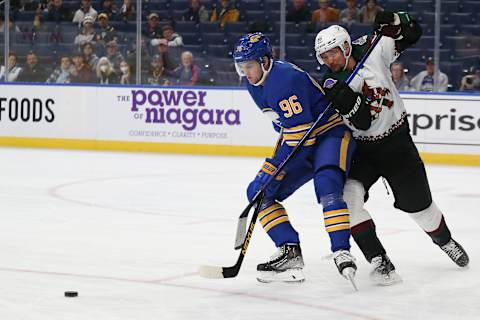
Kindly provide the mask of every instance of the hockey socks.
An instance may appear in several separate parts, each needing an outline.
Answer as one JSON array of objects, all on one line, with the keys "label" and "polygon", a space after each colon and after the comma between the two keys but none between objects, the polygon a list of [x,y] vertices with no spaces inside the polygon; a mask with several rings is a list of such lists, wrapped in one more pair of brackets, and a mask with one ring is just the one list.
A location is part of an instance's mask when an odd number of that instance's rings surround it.
[{"label": "hockey socks", "polygon": [[443,246],[449,242],[451,238],[451,234],[445,222],[443,215],[439,209],[433,201],[429,207],[421,211],[413,213],[410,213],[411,218],[429,235],[434,243],[440,246]]},{"label": "hockey socks", "polygon": [[267,233],[274,242],[277,247],[281,247],[284,243],[299,243],[299,238],[298,234],[292,226],[289,221],[287,213],[284,207],[279,203],[272,201],[267,201],[263,203],[260,211],[258,219]]},{"label": "hockey socks", "polygon": [[377,236],[376,231],[375,225],[373,220],[369,219],[357,225],[351,227],[351,232],[352,236],[364,255],[368,262],[371,262],[374,257],[386,254],[386,252],[383,246]]}]

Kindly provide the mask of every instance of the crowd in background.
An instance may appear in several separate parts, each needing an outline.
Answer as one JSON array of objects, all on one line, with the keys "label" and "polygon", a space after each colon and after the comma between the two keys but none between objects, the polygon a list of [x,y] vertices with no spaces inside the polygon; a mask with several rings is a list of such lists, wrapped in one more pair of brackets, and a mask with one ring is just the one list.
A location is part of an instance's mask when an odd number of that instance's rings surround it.
[{"label": "crowd in background", "polygon": [[[10,32],[10,51],[8,59],[8,81],[31,82],[67,83],[136,84],[136,12],[135,1],[129,0],[51,0],[11,0],[12,13],[8,25]],[[278,32],[273,26],[278,20],[273,11],[269,21],[262,18],[269,10],[262,8],[264,1],[190,0],[183,10],[170,10],[168,6],[176,1],[164,0],[142,1],[142,17],[145,22],[141,27],[141,83],[153,85],[221,85],[242,84],[235,74],[232,62],[220,63],[229,57],[234,39],[243,32],[262,31],[275,37]],[[339,23],[347,27],[371,26],[377,13],[389,5],[388,0],[380,4],[375,0],[368,0],[361,3],[355,0],[319,1],[292,0],[288,2],[286,21],[307,34],[313,35],[326,24]],[[412,74],[409,68],[400,62],[391,65],[392,77],[401,91],[432,91],[434,87],[434,61],[425,55],[419,62],[423,62],[425,69]],[[453,70],[458,73],[463,72],[461,79],[455,83],[441,69],[436,86],[442,91],[452,90],[471,91],[480,90],[480,67],[473,64],[466,70]],[[317,65],[313,70],[309,70],[315,61],[314,57],[306,55],[300,62],[310,59],[313,63],[299,65],[318,76],[321,71]],[[236,24],[246,25],[246,29],[228,33],[233,40],[218,38]],[[218,59],[211,55],[209,49],[216,46],[224,49],[224,55]],[[214,39],[199,44],[198,33]],[[183,29],[181,33],[175,28],[182,24],[192,26],[193,30]],[[5,80],[5,68],[2,64],[0,72],[0,82]],[[303,40],[303,45],[313,47],[312,36],[307,41]],[[3,12],[0,17],[0,32],[3,39]],[[288,50],[286,59],[296,63],[295,58],[288,56]],[[205,32],[206,26],[216,26]],[[227,74],[228,78],[217,76]]]}]

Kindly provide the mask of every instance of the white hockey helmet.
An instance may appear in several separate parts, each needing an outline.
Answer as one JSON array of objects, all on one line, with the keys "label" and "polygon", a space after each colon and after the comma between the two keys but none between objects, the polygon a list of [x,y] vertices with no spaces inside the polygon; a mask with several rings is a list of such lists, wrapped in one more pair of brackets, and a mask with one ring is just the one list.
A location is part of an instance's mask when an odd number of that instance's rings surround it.
[{"label": "white hockey helmet", "polygon": [[[334,48],[338,47],[342,50],[343,54],[346,59],[346,64],[348,64],[348,60],[352,52],[350,35],[348,33],[344,28],[338,25],[333,25],[329,27],[320,31],[317,35],[315,39],[315,45],[316,57],[319,63],[323,66],[324,62],[320,55]],[[350,48],[348,54],[346,54],[347,48]]]}]

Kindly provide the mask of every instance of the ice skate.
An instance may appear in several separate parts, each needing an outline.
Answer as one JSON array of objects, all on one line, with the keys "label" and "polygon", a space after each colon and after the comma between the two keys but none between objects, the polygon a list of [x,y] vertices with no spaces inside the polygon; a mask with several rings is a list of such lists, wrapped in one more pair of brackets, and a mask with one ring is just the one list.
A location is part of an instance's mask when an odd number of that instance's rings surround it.
[{"label": "ice skate", "polygon": [[278,250],[266,263],[258,264],[257,269],[258,273],[257,280],[264,283],[277,282],[287,282],[298,283],[303,282],[305,278],[302,270],[304,265],[301,249],[299,244],[285,244],[278,249]]},{"label": "ice skate", "polygon": [[402,281],[402,280],[395,270],[395,267],[386,254],[382,254],[373,258],[371,262],[374,268],[370,273],[370,278],[375,284],[382,285],[386,286],[394,284]]},{"label": "ice skate", "polygon": [[355,259],[348,250],[338,250],[333,253],[333,258],[339,272],[343,276],[351,282],[356,291],[359,291],[354,280],[355,273],[357,268],[355,263]]},{"label": "ice skate", "polygon": [[466,252],[460,244],[453,239],[451,238],[449,242],[446,244],[440,247],[459,267],[465,267],[467,266],[469,262],[469,258]]}]

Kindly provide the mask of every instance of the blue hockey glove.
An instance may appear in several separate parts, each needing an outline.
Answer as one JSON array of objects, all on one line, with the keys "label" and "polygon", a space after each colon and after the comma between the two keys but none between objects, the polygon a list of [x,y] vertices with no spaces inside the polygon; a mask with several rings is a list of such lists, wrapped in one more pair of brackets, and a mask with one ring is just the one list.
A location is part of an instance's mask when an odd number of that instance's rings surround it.
[{"label": "blue hockey glove", "polygon": [[[276,166],[270,158],[267,158],[262,166],[261,170],[257,174],[255,178],[249,185],[247,189],[247,196],[249,201],[253,201],[252,200],[256,194],[263,186],[267,181],[271,175],[273,175],[276,170]],[[285,175],[285,171],[281,171],[269,184],[265,190],[265,198],[273,200],[278,189]]]}]

